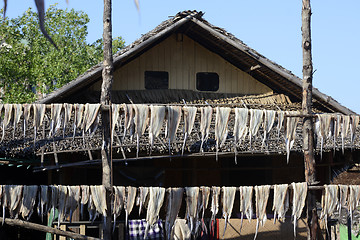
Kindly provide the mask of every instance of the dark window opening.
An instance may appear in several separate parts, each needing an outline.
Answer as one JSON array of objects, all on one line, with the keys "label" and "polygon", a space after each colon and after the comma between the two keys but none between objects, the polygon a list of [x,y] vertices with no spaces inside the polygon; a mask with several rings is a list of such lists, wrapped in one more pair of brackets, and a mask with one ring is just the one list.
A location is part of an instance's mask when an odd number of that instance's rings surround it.
[{"label": "dark window opening", "polygon": [[162,71],[145,71],[145,89],[149,90],[154,89],[168,89],[169,85],[169,76],[168,72]]},{"label": "dark window opening", "polygon": [[217,73],[211,72],[198,72],[196,75],[196,89],[199,91],[217,91],[219,88],[219,76]]}]

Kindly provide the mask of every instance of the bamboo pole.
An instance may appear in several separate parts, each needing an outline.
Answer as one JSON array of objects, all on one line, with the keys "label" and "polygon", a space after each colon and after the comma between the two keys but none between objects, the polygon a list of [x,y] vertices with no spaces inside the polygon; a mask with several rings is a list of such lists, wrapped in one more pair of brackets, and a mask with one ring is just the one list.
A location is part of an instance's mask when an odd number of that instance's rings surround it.
[{"label": "bamboo pole", "polygon": [[[104,57],[102,75],[102,81],[100,103],[103,105],[111,105],[111,90],[113,79],[113,67],[112,44],[112,19],[111,15],[112,5],[112,0],[104,0],[103,27],[103,41],[104,47],[103,51]],[[111,150],[112,152],[111,143],[111,131],[110,127],[111,123],[111,109],[102,109],[101,114],[103,125],[102,131],[103,141],[101,152],[102,164],[102,184],[106,190],[106,205],[111,206],[112,184],[112,167]],[[107,207],[106,216],[104,216],[103,235],[104,240],[112,240],[111,223],[111,207]]]},{"label": "bamboo pole", "polygon": [[[313,71],[311,45],[311,9],[310,0],[302,0],[302,38],[303,60],[303,87],[302,110],[302,115],[312,115],[312,85]],[[314,154],[314,133],[313,120],[311,116],[303,118],[303,147],[304,157],[305,175],[305,179],[309,186],[314,185],[316,181],[315,159]],[[307,217],[308,239],[317,239],[317,233],[319,229],[318,219],[316,209],[316,200],[314,192],[310,192],[307,196]]]},{"label": "bamboo pole", "polygon": [[[5,224],[7,224],[11,226],[17,226],[33,230],[40,231],[67,237],[74,239],[85,240],[101,240],[98,238],[90,237],[83,235],[67,231],[64,231],[59,229],[46,226],[25,221],[17,219],[15,219],[5,218],[4,220]],[[3,218],[1,216],[0,218],[0,222],[2,222]]]}]

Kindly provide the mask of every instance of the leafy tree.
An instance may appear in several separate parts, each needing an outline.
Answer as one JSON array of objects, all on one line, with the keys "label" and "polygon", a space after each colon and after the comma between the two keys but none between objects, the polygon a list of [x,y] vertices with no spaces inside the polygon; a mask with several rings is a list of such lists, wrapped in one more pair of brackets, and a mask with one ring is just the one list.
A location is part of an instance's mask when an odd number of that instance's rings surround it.
[{"label": "leafy tree", "polygon": [[[89,21],[87,14],[81,11],[56,9],[56,5],[52,5],[48,9],[45,15],[46,20],[45,24],[45,28],[58,47],[58,51],[43,35],[38,26],[38,15],[29,8],[23,15],[13,19],[3,18],[0,19],[0,85],[2,102],[9,102],[18,103],[31,102],[35,100],[39,94],[45,94],[54,90],[74,79],[92,66],[100,62],[103,58],[101,38],[92,44],[86,43],[87,29],[86,25]],[[117,51],[124,46],[123,38],[119,37],[114,39],[113,44],[114,51]]]}]

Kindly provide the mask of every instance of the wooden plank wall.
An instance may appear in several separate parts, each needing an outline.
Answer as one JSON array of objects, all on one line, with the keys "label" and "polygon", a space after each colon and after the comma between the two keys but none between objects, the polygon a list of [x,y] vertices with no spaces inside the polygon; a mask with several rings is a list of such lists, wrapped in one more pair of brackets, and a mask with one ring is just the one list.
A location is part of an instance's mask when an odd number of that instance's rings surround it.
[{"label": "wooden plank wall", "polygon": [[[165,71],[169,72],[169,89],[185,89],[196,90],[196,72],[216,72],[219,76],[219,90],[216,92],[225,93],[252,94],[262,94],[272,92],[272,89],[257,81],[253,77],[237,68],[216,54],[208,50],[198,43],[194,41],[185,35],[181,34],[173,34],[162,42],[144,53],[139,57],[118,69],[114,73],[114,77],[113,90],[144,90],[144,71]],[[99,91],[101,84],[100,81],[93,86],[93,90]]]}]

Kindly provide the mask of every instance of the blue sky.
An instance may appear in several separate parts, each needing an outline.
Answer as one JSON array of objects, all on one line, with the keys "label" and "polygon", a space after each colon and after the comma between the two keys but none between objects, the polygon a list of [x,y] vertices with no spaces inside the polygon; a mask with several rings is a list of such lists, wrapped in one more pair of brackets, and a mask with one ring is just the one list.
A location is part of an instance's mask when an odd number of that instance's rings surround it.
[{"label": "blue sky", "polygon": [[[179,1],[167,0],[140,0],[140,12],[137,11],[133,0],[113,1],[113,36],[122,36],[128,45],[129,44],[168,18],[183,10],[196,10],[205,12],[204,18],[215,26],[224,28],[251,47],[266,57],[288,69],[302,79],[301,19],[301,0],[255,0],[251,1],[237,0],[216,1],[212,0],[183,0]],[[345,106],[360,114],[360,87],[360,78],[357,74],[360,52],[360,26],[360,1],[356,0],[337,1],[333,0],[317,1],[312,0],[312,37],[314,74],[313,85],[325,94],[329,95]],[[97,39],[102,37],[102,23],[103,1],[70,0],[68,5],[65,0],[46,0],[46,6],[58,2],[58,8],[72,8],[86,12],[90,16],[88,42],[93,42]],[[25,0],[8,0],[7,16],[15,17],[21,14],[29,7],[35,8],[33,1]]]}]

